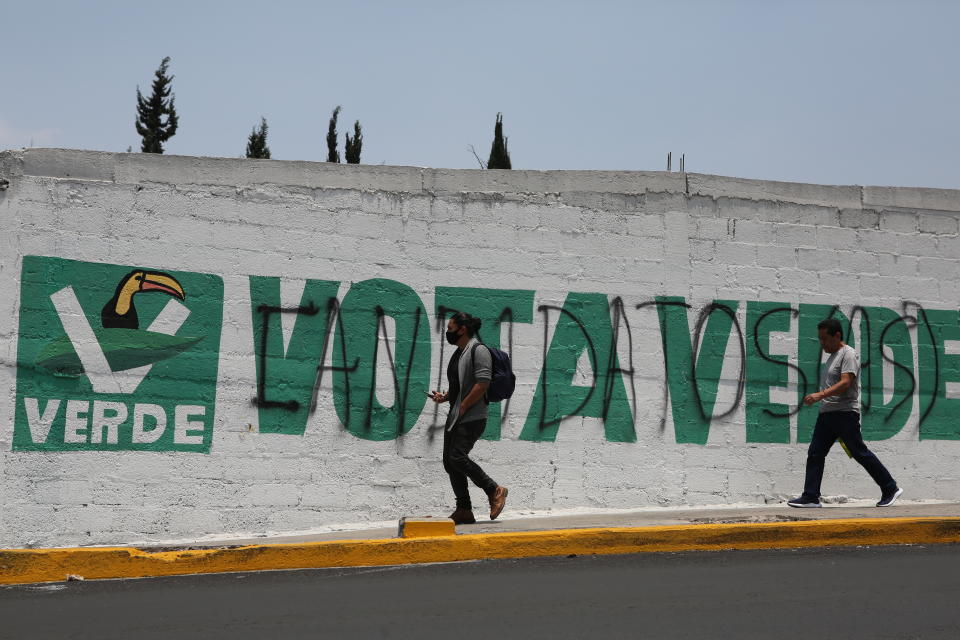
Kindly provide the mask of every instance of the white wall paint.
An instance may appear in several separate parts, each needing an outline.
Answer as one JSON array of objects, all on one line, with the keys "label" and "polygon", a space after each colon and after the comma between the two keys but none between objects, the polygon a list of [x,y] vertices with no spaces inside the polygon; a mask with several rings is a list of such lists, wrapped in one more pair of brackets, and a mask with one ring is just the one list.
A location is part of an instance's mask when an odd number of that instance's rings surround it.
[{"label": "white wall paint", "polygon": [[[500,442],[479,441],[474,455],[493,477],[511,489],[507,510],[774,502],[797,493],[802,485],[806,445],[797,443],[795,425],[790,445],[746,442],[744,403],[730,416],[713,422],[706,445],[677,444],[664,392],[663,356],[656,310],[634,308],[658,295],[683,296],[696,309],[714,299],[738,299],[741,325],[747,301],[886,306],[897,310],[908,299],[932,309],[956,309],[960,294],[960,192],[928,189],[819,186],[678,173],[471,171],[161,156],[40,149],[0,153],[0,176],[11,183],[0,195],[0,497],[0,547],[102,544],[187,538],[219,533],[293,532],[336,523],[385,520],[412,514],[446,515],[453,497],[440,463],[441,441],[429,405],[408,435],[385,442],[364,441],[343,430],[334,411],[329,375],[303,436],[259,434],[249,275],[282,277],[295,299],[303,278],[339,280],[341,301],[352,283],[371,278],[390,278],[412,287],[432,315],[436,285],[534,289],[534,305],[562,305],[568,292],[596,292],[623,298],[633,332],[637,404],[636,443],[606,442],[600,419],[573,417],[562,422],[555,443],[518,440],[540,372],[544,330],[541,314],[515,328],[515,366],[520,383]],[[210,452],[14,452],[13,441],[21,265],[28,255],[216,274],[224,279],[224,304],[215,421]],[[913,498],[960,499],[956,441],[919,439],[917,402],[913,414],[899,434],[870,444]],[[837,450],[828,459],[824,493],[872,498],[877,492],[866,473]],[[739,364],[729,345],[717,407],[730,405]],[[796,356],[796,320],[790,332],[772,335],[771,352]],[[437,379],[440,334],[432,334],[431,381]],[[796,387],[770,391],[773,400],[796,404]],[[619,345],[622,364],[630,358],[625,344]]]}]

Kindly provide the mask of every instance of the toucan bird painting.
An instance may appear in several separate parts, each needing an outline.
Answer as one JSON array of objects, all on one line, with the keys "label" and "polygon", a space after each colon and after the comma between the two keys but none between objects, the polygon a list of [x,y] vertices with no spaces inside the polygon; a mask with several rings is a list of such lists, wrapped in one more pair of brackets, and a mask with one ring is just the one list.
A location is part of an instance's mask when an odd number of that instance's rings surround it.
[{"label": "toucan bird painting", "polygon": [[166,273],[135,270],[125,276],[120,282],[113,297],[106,303],[101,312],[101,320],[103,328],[108,329],[116,328],[131,329],[139,329],[139,320],[133,299],[138,293],[158,291],[175,297],[181,300],[185,299],[184,289],[176,279]]},{"label": "toucan bird painting", "polygon": [[[182,301],[186,299],[185,288],[170,274],[142,269],[136,269],[126,274],[117,285],[113,295],[102,308],[100,314],[100,328],[92,320],[90,328],[112,371],[122,371],[152,364],[172,358],[202,340],[204,336],[192,335],[182,335],[178,332],[170,334],[141,327],[134,301],[136,296],[143,293],[160,292]],[[37,366],[46,369],[56,376],[67,377],[79,377],[83,372],[83,365],[69,336],[63,335],[46,344],[35,357]]]}]

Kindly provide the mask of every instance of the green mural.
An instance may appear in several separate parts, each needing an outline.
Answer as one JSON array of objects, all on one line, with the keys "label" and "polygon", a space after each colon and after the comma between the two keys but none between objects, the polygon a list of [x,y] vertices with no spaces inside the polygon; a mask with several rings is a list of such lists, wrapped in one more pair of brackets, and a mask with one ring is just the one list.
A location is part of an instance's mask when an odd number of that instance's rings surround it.
[{"label": "green mural", "polygon": [[[861,311],[860,333],[861,343],[861,375],[862,433],[865,440],[878,440],[890,438],[901,430],[907,422],[913,409],[913,398],[916,387],[914,374],[913,347],[906,320],[898,313],[888,308],[876,307],[863,307]],[[893,366],[893,381],[884,380],[884,364],[889,357]],[[884,402],[884,389],[889,385],[892,381],[892,397]],[[886,355],[887,347],[892,355]]]},{"label": "green mural", "polygon": [[[208,452],[212,443],[224,289],[219,276],[26,255],[22,269],[13,447],[14,451],[133,450]],[[884,307],[847,307],[748,300],[742,329],[740,302],[720,299],[695,310],[681,297],[661,296],[637,306],[655,305],[664,365],[662,380],[669,398],[675,443],[706,444],[712,423],[744,408],[747,443],[790,443],[793,423],[800,443],[809,441],[819,408],[802,406],[803,397],[817,389],[822,355],[816,325],[827,316],[839,319],[847,342],[861,352],[862,433],[867,440],[888,439],[903,430],[918,406],[922,439],[960,439],[960,399],[947,398],[947,386],[960,382],[960,356],[947,351],[946,343],[960,339],[960,311],[919,308],[909,313]],[[459,309],[482,319],[481,339],[492,347],[513,350],[515,325],[534,323],[534,290],[452,287],[434,289],[435,331],[420,295],[407,285],[387,278],[354,282],[339,301],[340,282],[307,279],[298,306],[282,307],[279,277],[249,276],[249,291],[257,388],[255,398],[261,433],[302,436],[317,405],[317,391],[325,375],[331,375],[334,407],[342,427],[355,437],[380,442],[405,436],[422,417],[432,377],[444,380],[446,362],[431,372],[432,352],[450,314]],[[635,442],[636,380],[630,323],[621,299],[606,294],[570,292],[561,306],[540,305],[543,325],[542,360],[517,364],[520,372],[540,368],[535,380],[518,380],[520,390],[534,388],[518,438],[530,441],[554,441],[566,417],[599,418],[608,442]],[[796,339],[796,365],[784,353],[771,353],[771,333],[790,332]],[[507,402],[492,407],[484,439],[500,440]],[[787,385],[796,379],[796,403],[772,402],[770,390]],[[724,406],[716,407],[721,384],[738,390]],[[284,314],[293,315],[288,341],[282,329]],[[631,353],[625,368],[618,354]]]},{"label": "green mural", "polygon": [[179,271],[162,272],[138,266],[93,263],[38,256],[24,256],[22,269],[17,367],[17,390],[12,449],[17,450],[68,451],[93,450],[209,451],[212,442],[224,289],[219,276]]},{"label": "green mural", "polygon": [[[340,420],[354,436],[376,441],[395,439],[407,433],[416,423],[425,404],[429,387],[431,343],[429,320],[420,297],[407,285],[389,279],[373,279],[353,283],[340,306],[342,321],[337,323],[333,356],[334,403]],[[387,408],[376,399],[378,351],[384,348],[392,372],[393,404]],[[395,334],[392,347],[386,328],[385,317],[391,317],[395,323]]]},{"label": "green mural", "polygon": [[[255,350],[258,391],[257,403],[260,432],[299,435],[304,433],[309,415],[312,411],[314,390],[319,374],[318,370],[329,342],[330,322],[335,314],[336,306],[329,303],[336,300],[340,282],[320,280],[306,280],[299,307],[282,308],[280,298],[280,278],[250,276],[250,288],[253,334],[260,342]],[[281,326],[283,314],[293,314],[295,318],[288,344],[285,350]]]},{"label": "green mural", "polygon": [[[960,380],[960,357],[946,354],[943,341],[960,339],[960,323],[955,312],[918,309],[916,318],[884,307],[851,307],[845,314],[837,305],[747,301],[745,329],[740,327],[738,301],[718,300],[694,310],[682,297],[661,296],[639,306],[655,305],[664,359],[664,381],[670,402],[675,442],[705,445],[712,422],[745,407],[745,440],[754,443],[789,443],[794,419],[798,442],[809,442],[820,406],[804,407],[802,398],[817,389],[823,354],[817,336],[817,323],[830,316],[840,320],[847,343],[861,351],[862,432],[868,441],[889,438],[902,430],[913,410],[915,393],[920,392],[921,438],[960,439],[960,426],[949,418],[957,401],[946,397],[946,383]],[[405,285],[385,279],[354,284],[344,301],[341,317],[330,304],[337,282],[308,281],[288,350],[283,353],[278,318],[254,313],[255,340],[261,340],[267,373],[260,410],[263,432],[302,434],[324,349],[333,349],[334,398],[341,421],[357,437],[378,440],[400,437],[419,419],[424,402],[410,390],[428,387],[431,341],[420,297]],[[519,438],[534,441],[554,441],[563,420],[571,415],[602,418],[606,440],[618,442],[636,441],[632,398],[635,374],[632,363],[624,370],[614,345],[633,341],[621,300],[597,293],[569,293],[562,307],[540,306],[544,319],[543,363]],[[508,323],[512,340],[513,323],[533,323],[534,291],[452,287],[435,288],[435,316],[440,326],[457,309],[483,319],[481,336],[487,344],[502,348],[502,326]],[[372,393],[378,329],[383,342],[385,316],[394,316],[398,324],[395,352],[390,353],[397,404],[381,408]],[[252,305],[278,305],[279,285],[275,278],[251,278]],[[785,354],[770,354],[770,333],[793,332],[796,338],[796,365]],[[787,386],[795,370],[796,405],[770,401],[770,389]],[[502,417],[497,410],[491,412],[484,438],[501,439]],[[716,408],[720,384],[737,386],[732,405]],[[576,380],[576,364],[586,356],[591,378]],[[917,322],[919,361],[915,367],[910,329]],[[336,344],[324,346],[324,337],[332,333],[331,323],[336,323]],[[724,363],[737,360],[728,370],[729,380],[723,380]],[[445,386],[443,365],[435,374]],[[265,364],[258,353],[258,372]]]},{"label": "green mural", "polygon": [[[446,321],[454,312],[462,311],[482,320],[480,337],[483,342],[491,347],[509,350],[513,344],[501,345],[501,328],[504,323],[521,323],[530,324],[533,320],[533,311],[534,291],[451,287],[437,287],[435,291],[436,316],[440,319],[441,331],[445,331]],[[501,434],[502,410],[509,402],[501,402],[490,407],[487,424],[482,438],[489,440],[500,440]],[[442,362],[439,373],[441,377],[440,389],[446,389],[446,362]],[[444,348],[445,344],[441,342],[441,354],[445,353]]]},{"label": "green mural", "polygon": [[[634,442],[636,438],[632,415],[616,350],[608,296],[596,293],[569,293],[562,308],[557,310],[554,333],[540,375],[533,400],[520,436],[521,440],[554,441],[561,421],[567,416],[579,416],[603,418],[605,437],[610,442]],[[573,384],[578,361],[585,352],[588,356],[593,378],[590,386]],[[549,311],[551,307],[541,307],[541,311]]]},{"label": "green mural", "polygon": [[737,301],[717,300],[703,310],[698,318],[697,331],[701,329],[701,323],[706,323],[702,338],[698,340],[699,349],[694,349],[688,318],[688,306],[682,297],[657,297],[656,302],[665,362],[666,382],[670,396],[675,438],[678,443],[706,444],[707,440],[728,343],[736,319]]},{"label": "green mural", "polygon": [[960,382],[960,355],[946,353],[944,342],[948,340],[960,340],[960,312],[953,310],[920,310],[918,314],[918,354],[920,409],[920,439],[955,440],[960,438],[960,421],[956,420],[960,412],[960,399],[946,397],[946,383],[951,382]]},{"label": "green mural", "polygon": [[790,332],[793,312],[789,305],[778,302],[768,302],[748,301],[746,325],[746,442],[777,443],[790,443],[790,406],[770,401],[770,387],[786,387],[788,383],[788,356],[770,353],[770,332]]}]

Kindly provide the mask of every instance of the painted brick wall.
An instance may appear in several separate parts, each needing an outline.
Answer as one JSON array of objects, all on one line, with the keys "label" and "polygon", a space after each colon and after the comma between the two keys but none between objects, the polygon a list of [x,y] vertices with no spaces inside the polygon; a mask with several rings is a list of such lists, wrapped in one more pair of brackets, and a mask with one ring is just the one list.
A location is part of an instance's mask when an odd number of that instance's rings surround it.
[{"label": "painted brick wall", "polygon": [[[30,149],[0,154],[0,368],[0,546],[101,544],[198,538],[207,535],[305,531],[322,526],[449,512],[453,499],[440,463],[443,417],[425,398],[451,353],[442,338],[443,312],[452,308],[486,315],[484,341],[512,348],[519,389],[475,449],[476,459],[511,492],[507,513],[533,510],[776,502],[801,488],[806,447],[816,410],[796,408],[817,377],[816,322],[831,313],[843,321],[864,361],[864,434],[912,499],[959,499],[957,406],[960,276],[960,192],[928,189],[818,186],[675,173],[463,171]],[[878,493],[866,474],[838,449],[828,459],[824,491],[829,496],[874,497]],[[123,283],[135,286],[139,325],[121,326]],[[109,368],[92,376],[102,355]]]}]

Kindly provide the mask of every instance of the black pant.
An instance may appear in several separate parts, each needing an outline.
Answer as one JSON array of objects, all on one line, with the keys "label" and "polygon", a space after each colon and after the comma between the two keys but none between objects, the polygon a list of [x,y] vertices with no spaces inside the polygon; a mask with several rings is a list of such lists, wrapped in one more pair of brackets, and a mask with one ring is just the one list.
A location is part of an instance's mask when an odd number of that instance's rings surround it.
[{"label": "black pant", "polygon": [[486,419],[458,424],[448,431],[444,432],[443,455],[443,468],[449,474],[450,480],[456,499],[456,508],[473,509],[467,483],[468,478],[478,487],[484,490],[489,496],[498,486],[479,466],[467,456],[485,429]]},{"label": "black pant", "polygon": [[854,459],[867,471],[883,492],[891,491],[897,489],[897,484],[888,471],[875,455],[867,447],[862,438],[860,427],[860,414],[855,411],[833,411],[819,414],[809,447],[806,468],[806,476],[803,494],[807,497],[819,499],[826,455],[838,437],[843,440]]}]

